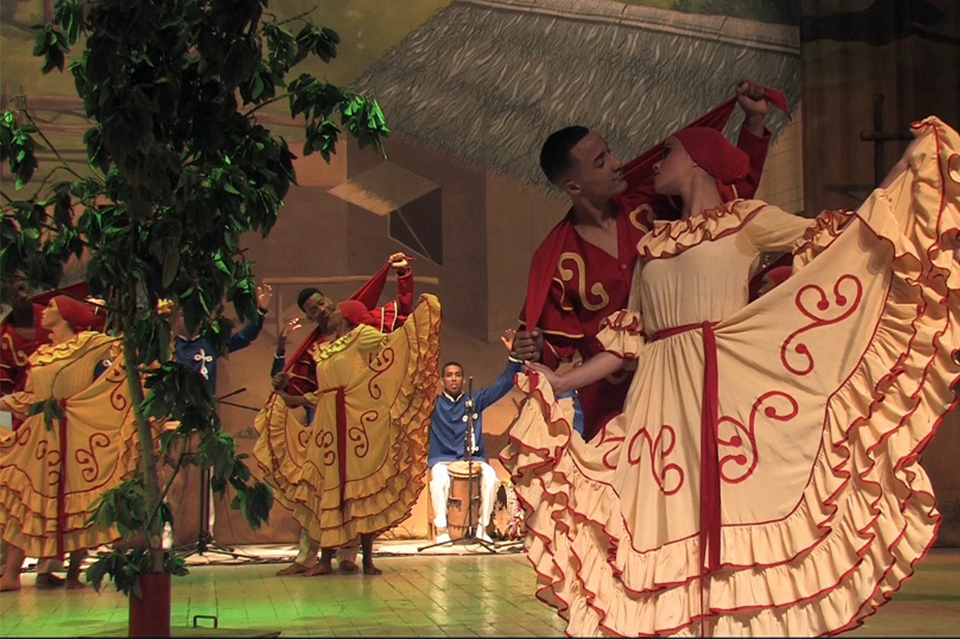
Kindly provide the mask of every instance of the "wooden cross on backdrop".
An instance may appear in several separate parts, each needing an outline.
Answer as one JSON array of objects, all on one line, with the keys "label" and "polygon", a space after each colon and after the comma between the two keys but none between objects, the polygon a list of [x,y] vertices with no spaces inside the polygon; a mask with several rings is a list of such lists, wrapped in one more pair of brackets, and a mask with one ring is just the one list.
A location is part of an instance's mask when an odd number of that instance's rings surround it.
[{"label": "wooden cross on backdrop", "polygon": [[872,141],[874,145],[874,161],[875,185],[879,185],[886,173],[884,155],[884,142],[889,141],[899,141],[912,140],[913,136],[909,133],[885,132],[883,128],[883,108],[884,94],[879,92],[873,95],[873,131],[867,131],[861,130],[859,138],[863,141]]}]

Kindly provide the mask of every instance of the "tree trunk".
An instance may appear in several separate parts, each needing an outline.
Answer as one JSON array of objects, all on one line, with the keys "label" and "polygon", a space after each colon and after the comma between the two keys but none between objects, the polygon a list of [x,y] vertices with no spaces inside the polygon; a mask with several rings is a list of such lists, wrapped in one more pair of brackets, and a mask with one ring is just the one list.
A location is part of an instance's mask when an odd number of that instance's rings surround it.
[{"label": "tree trunk", "polygon": [[[144,397],[140,376],[136,365],[135,348],[131,337],[125,332],[123,339],[123,346],[126,369],[126,378],[136,421],[141,457],[141,468],[143,473],[147,502],[146,514],[152,513],[158,506],[160,499],[160,493],[150,425],[142,412],[142,405]],[[143,531],[150,551],[153,565],[153,572],[163,572],[163,554],[161,538],[161,521],[159,517],[154,517],[150,529]]]}]

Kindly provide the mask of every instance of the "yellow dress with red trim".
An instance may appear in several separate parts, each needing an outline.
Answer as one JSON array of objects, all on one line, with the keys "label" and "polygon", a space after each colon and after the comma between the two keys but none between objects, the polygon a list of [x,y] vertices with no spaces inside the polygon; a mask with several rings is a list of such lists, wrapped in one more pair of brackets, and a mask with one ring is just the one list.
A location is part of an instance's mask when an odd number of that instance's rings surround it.
[{"label": "yellow dress with red trim", "polygon": [[397,331],[386,335],[365,324],[322,346],[315,354],[318,391],[306,395],[317,406],[313,423],[307,428],[275,393],[254,421],[260,435],[253,451],[265,479],[278,501],[286,507],[311,538],[325,548],[341,546],[356,539],[359,534],[382,532],[407,519],[424,485],[423,477],[427,469],[428,427],[437,391],[440,323],[440,304],[435,296],[423,295],[414,311]]},{"label": "yellow dress with red trim", "polygon": [[[30,366],[24,390],[2,397],[2,405],[24,421],[19,429],[4,435],[0,441],[0,524],[3,541],[24,550],[29,557],[51,557],[112,542],[120,537],[115,528],[107,529],[88,521],[101,494],[116,486],[136,472],[140,458],[134,416],[128,391],[119,339],[95,332],[83,332],[57,345],[41,345],[29,358]],[[30,416],[30,407],[52,398],[57,400],[63,414],[48,430],[42,413]],[[113,358],[112,364],[93,381],[95,366],[106,358]]]},{"label": "yellow dress with red trim", "polygon": [[[960,376],[956,353],[960,345],[960,241],[960,136],[934,117],[913,126],[920,140],[907,171],[888,188],[875,191],[857,211],[827,212],[815,220],[796,217],[758,201],[737,201],[689,220],[659,223],[638,243],[640,257],[629,309],[610,316],[600,336],[606,349],[639,363],[622,413],[610,422],[605,440],[585,443],[564,419],[549,384],[538,375],[520,376],[519,385],[529,393],[509,431],[510,443],[501,456],[529,513],[526,550],[539,578],[538,597],[556,607],[574,636],[675,634],[812,636],[855,628],[899,589],[933,542],[940,519],[932,489],[918,458],[945,413],[957,403],[951,386]],[[770,292],[747,305],[748,269],[759,252],[793,248],[793,275]]]}]

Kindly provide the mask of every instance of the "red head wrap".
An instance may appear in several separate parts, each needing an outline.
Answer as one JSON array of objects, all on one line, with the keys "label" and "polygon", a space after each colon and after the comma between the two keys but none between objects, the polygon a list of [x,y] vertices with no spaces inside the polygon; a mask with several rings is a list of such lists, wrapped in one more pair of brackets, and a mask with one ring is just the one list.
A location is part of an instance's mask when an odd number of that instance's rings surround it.
[{"label": "red head wrap", "polygon": [[355,300],[346,300],[338,303],[338,309],[345,320],[354,325],[362,324],[368,313],[368,309],[362,302]]},{"label": "red head wrap", "polygon": [[693,127],[680,130],[672,135],[678,139],[693,161],[701,168],[717,179],[720,184],[731,184],[747,176],[749,169],[749,157],[746,153],[729,142],[721,132],[713,128],[701,127]]},{"label": "red head wrap", "polygon": [[51,302],[55,304],[61,316],[71,327],[76,332],[80,332],[90,330],[98,326],[102,326],[102,320],[95,315],[96,307],[89,303],[77,300],[64,295],[59,295],[52,298]]}]

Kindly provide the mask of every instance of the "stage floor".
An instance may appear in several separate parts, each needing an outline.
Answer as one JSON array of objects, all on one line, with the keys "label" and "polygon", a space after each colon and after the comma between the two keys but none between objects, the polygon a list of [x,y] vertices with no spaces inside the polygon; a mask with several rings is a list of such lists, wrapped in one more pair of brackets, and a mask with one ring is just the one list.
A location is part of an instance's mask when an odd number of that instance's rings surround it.
[{"label": "stage floor", "polygon": [[[190,575],[173,580],[173,626],[186,629],[196,615],[217,616],[225,637],[232,630],[258,629],[282,632],[282,636],[562,636],[564,625],[552,609],[533,598],[535,578],[523,554],[511,551],[500,555],[415,555],[417,543],[383,542],[378,560],[383,576],[337,575],[310,578],[274,576],[281,563],[251,563],[240,565],[192,565]],[[0,636],[77,636],[107,633],[121,636],[126,634],[127,599],[109,586],[98,595],[91,587],[79,592],[34,588],[34,573],[23,575],[23,591],[0,594]],[[956,636],[960,625],[960,549],[935,549],[918,566],[916,574],[892,600],[850,636]]]}]

